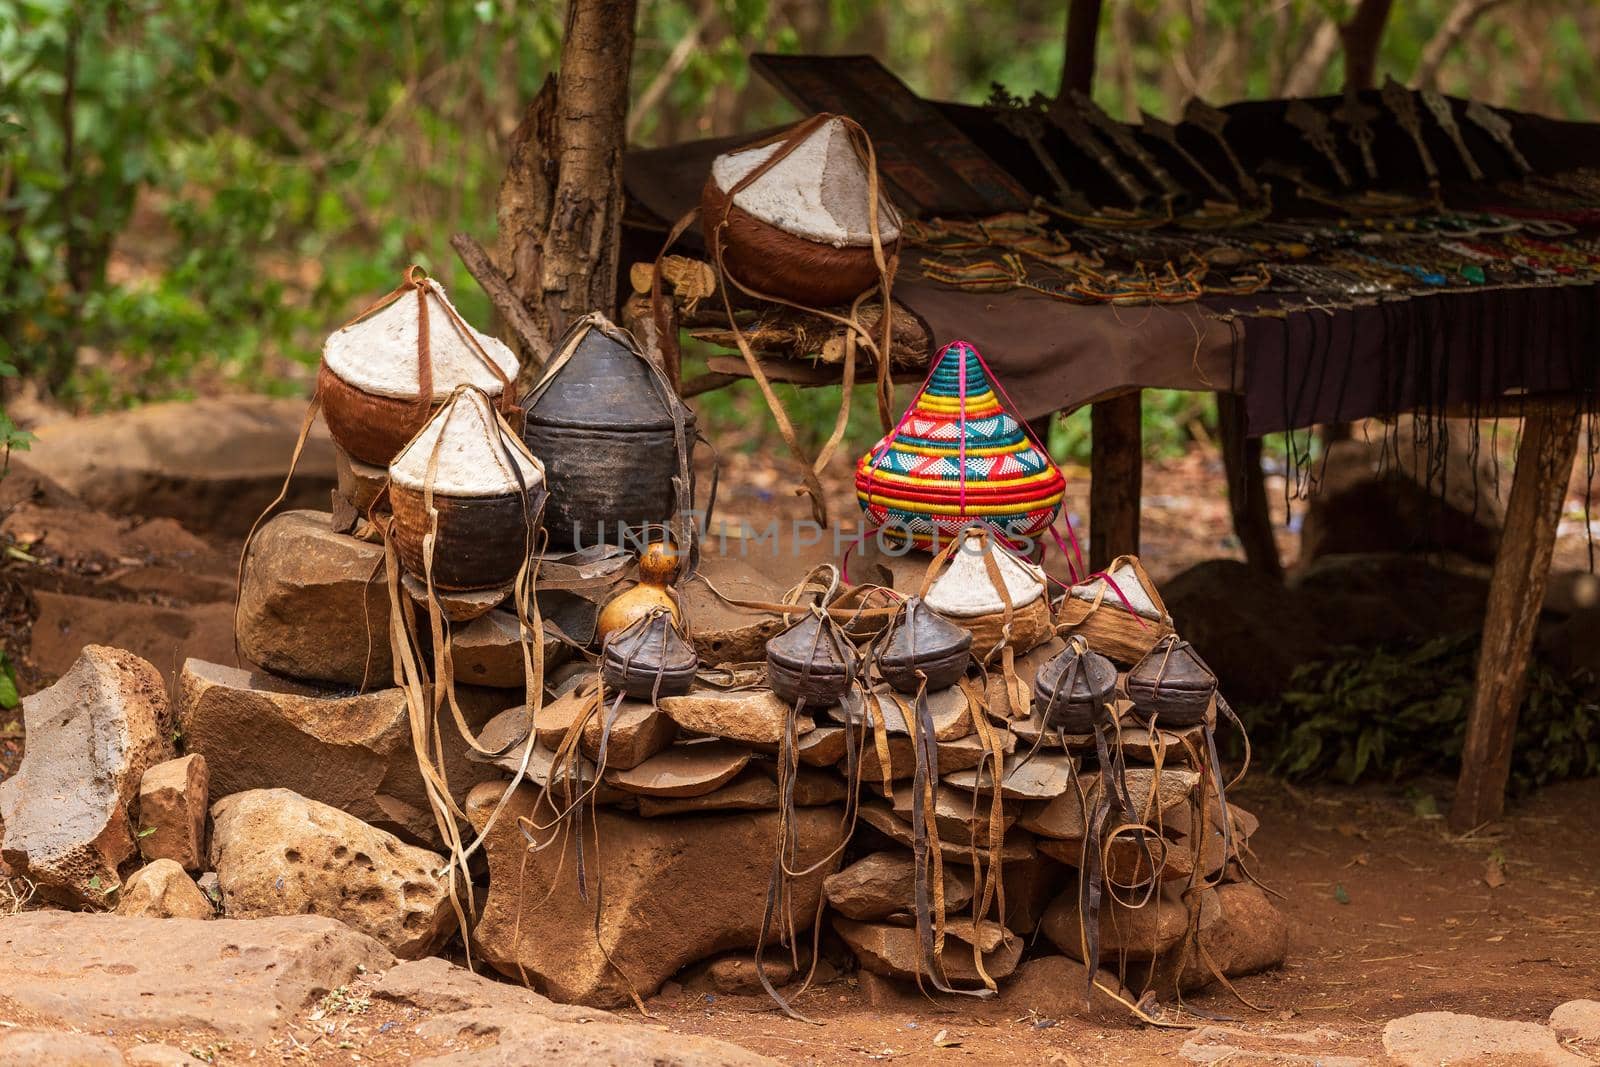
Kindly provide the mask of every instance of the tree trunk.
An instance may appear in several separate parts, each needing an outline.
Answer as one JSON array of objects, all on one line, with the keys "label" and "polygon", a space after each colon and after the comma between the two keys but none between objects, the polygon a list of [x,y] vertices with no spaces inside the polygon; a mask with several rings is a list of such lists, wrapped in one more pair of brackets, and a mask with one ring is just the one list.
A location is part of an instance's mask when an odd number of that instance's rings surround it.
[{"label": "tree trunk", "polygon": [[1067,100],[1072,89],[1087,93],[1091,90],[1095,65],[1095,55],[1102,0],[1071,0],[1065,31],[1064,58],[1058,101]]},{"label": "tree trunk", "polygon": [[1369,89],[1374,86],[1377,54],[1393,0],[1362,0],[1355,12],[1339,31],[1344,46],[1345,60],[1345,84],[1348,89]]},{"label": "tree trunk", "polygon": [[511,156],[498,198],[498,267],[548,339],[557,338],[573,321],[594,309],[616,317],[619,241],[623,203],[621,173],[637,0],[569,0],[559,75],[547,81],[526,112],[513,137]]},{"label": "tree trunk", "polygon": [[1505,0],[1458,0],[1438,32],[1423,48],[1414,79],[1415,86],[1423,89],[1436,87],[1441,66],[1450,52],[1472,28],[1479,18]]}]

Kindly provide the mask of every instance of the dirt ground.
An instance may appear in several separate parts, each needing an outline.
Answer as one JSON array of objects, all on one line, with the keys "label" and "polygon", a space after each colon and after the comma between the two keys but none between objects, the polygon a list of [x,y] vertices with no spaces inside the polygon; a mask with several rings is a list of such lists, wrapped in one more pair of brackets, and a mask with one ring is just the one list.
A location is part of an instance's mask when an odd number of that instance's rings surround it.
[{"label": "dirt ground", "polygon": [[[786,1062],[826,1064],[859,1062],[1133,1064],[1175,1062],[1187,1041],[1191,1053],[1244,1060],[1247,1054],[1379,1056],[1384,1022],[1417,1011],[1445,1010],[1537,1021],[1563,1000],[1600,995],[1600,780],[1551,787],[1515,804],[1507,819],[1463,836],[1449,834],[1441,818],[1454,783],[1428,780],[1394,788],[1296,788],[1254,773],[1233,796],[1261,818],[1254,869],[1292,921],[1290,957],[1284,969],[1237,981],[1238,997],[1215,989],[1192,1002],[1214,1019],[1174,1012],[1171,1028],[1092,1025],[1072,1017],[1068,990],[1052,1005],[1028,1010],[1008,1001],[943,1003],[904,993],[891,995],[848,974],[808,994],[798,1005],[823,1025],[788,1021],[762,997],[696,995],[675,989],[648,1002],[656,1023],[676,1031],[723,1038]],[[0,563],[0,636],[26,693],[48,683],[54,672],[29,658],[30,630],[39,592],[175,606],[231,588],[238,542],[214,538],[197,548],[165,519],[149,523],[89,513]],[[1144,556],[1158,582],[1205,558],[1238,557],[1216,453],[1197,453],[1147,470]],[[439,1048],[420,1043],[411,1032],[417,1012],[375,1003],[355,1011],[340,1008],[303,1021],[295,1035],[266,1048],[218,1048],[194,1035],[162,1035],[203,1060],[398,1063]],[[724,456],[721,516],[805,515],[780,469],[760,453]],[[0,778],[13,772],[22,750],[20,715],[0,712]],[[1564,525],[1557,566],[1582,567],[1588,551],[1580,522]],[[836,509],[854,515],[847,471],[830,470],[828,484]],[[1280,524],[1280,548],[1292,562],[1297,537]],[[27,507],[0,493],[0,520]],[[1067,471],[1080,508],[1087,472]],[[75,619],[75,633],[91,632],[95,619]],[[1281,483],[1268,489],[1281,515]]]}]

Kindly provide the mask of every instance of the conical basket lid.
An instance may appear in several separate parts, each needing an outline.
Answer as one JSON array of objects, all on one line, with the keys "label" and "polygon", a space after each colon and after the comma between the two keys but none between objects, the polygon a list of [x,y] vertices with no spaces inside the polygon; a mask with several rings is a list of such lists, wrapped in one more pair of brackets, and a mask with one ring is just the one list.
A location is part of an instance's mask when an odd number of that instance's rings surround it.
[{"label": "conical basket lid", "polygon": [[[630,337],[597,312],[577,322],[561,344],[540,381],[521,404],[531,423],[569,428],[630,431],[671,429],[674,424],[670,404],[677,402],[665,396],[660,383]],[[693,415],[685,408],[685,421],[692,426]]]},{"label": "conical basket lid", "polygon": [[1031,440],[1017,418],[1004,409],[976,348],[958,340],[941,349],[929,379],[898,425],[857,462],[856,483],[858,500],[872,523],[921,545],[934,538],[948,540],[973,522],[982,522],[1012,539],[1034,535],[1049,525],[1059,508],[1066,488],[1060,469]]},{"label": "conical basket lid", "polygon": [[[1035,678],[1035,692],[1040,700],[1058,700],[1071,704],[1109,699],[1116,686],[1118,672],[1114,664],[1106,657],[1072,643],[1040,668]],[[1076,672],[1069,692],[1065,680],[1076,665]]]},{"label": "conical basket lid", "polygon": [[948,567],[932,585],[926,596],[927,606],[950,618],[974,618],[1003,613],[1005,604],[990,574],[984,554],[986,548],[992,555],[1013,610],[1024,607],[1045,596],[1046,580],[1043,570],[1022,560],[984,531],[974,530],[953,550]]},{"label": "conical basket lid", "polygon": [[486,394],[474,388],[463,388],[446,401],[392,462],[388,473],[393,484],[423,492],[430,480],[433,492],[460,497],[489,497],[539,489],[544,483],[544,467],[493,407]]},{"label": "conical basket lid", "polygon": [[611,638],[606,644],[603,655],[608,666],[623,668],[634,678],[658,673],[679,674],[697,669],[698,657],[694,647],[683,635],[667,611],[657,611],[637,620]]},{"label": "conical basket lid", "polygon": [[[733,203],[752,216],[796,236],[837,247],[870,244],[869,185],[868,170],[851,143],[849,130],[839,117],[822,123],[767,171],[738,193]],[[725,194],[782,148],[784,137],[771,143],[737,150],[715,158],[711,177]],[[899,215],[879,190],[879,235],[886,244],[900,237]]]},{"label": "conical basket lid", "polygon": [[842,675],[846,673],[853,658],[846,648],[846,642],[840,635],[836,626],[819,613],[809,612],[784,633],[770,640],[767,645],[767,659],[798,673],[806,669],[808,663],[810,673],[818,675]]},{"label": "conical basket lid", "polygon": [[1187,693],[1205,693],[1215,689],[1218,683],[1215,675],[1189,642],[1169,636],[1160,642],[1130,670],[1128,678],[1130,689]]},{"label": "conical basket lid", "polygon": [[382,308],[331,334],[323,346],[323,362],[340,379],[366,392],[380,396],[408,399],[417,397],[419,384],[419,342],[422,314],[427,314],[428,344],[432,374],[432,401],[447,398],[458,385],[470,384],[495,397],[501,393],[505,383],[487,361],[499,366],[505,381],[514,381],[518,371],[518,358],[504,343],[463,323],[441,286],[431,279],[422,278],[424,297],[420,303],[414,292],[406,292]]},{"label": "conical basket lid", "polygon": [[935,613],[920,597],[909,597],[905,603],[903,616],[880,655],[881,660],[895,664],[913,666],[919,663],[940,662],[969,648],[973,641],[973,633]]}]

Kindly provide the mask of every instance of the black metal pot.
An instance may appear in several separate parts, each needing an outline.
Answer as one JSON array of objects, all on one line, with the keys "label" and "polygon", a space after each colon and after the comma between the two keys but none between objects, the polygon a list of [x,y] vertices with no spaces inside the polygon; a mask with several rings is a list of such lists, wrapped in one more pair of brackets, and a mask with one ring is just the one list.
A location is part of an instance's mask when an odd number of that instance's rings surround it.
[{"label": "black metal pot", "polygon": [[1129,671],[1127,689],[1129,698],[1133,701],[1135,714],[1143,721],[1159,720],[1161,725],[1182,728],[1203,724],[1217,688],[1217,678],[1190,644],[1173,634],[1164,638]]},{"label": "black metal pot", "polygon": [[893,688],[903,693],[915,693],[920,685],[919,671],[926,676],[928,691],[939,690],[955,684],[964,676],[970,662],[973,637],[971,632],[937,614],[918,597],[907,598],[902,615],[877,661],[879,673]]},{"label": "black metal pot", "polygon": [[691,689],[698,667],[698,657],[692,645],[683,635],[667,611],[657,611],[636,621],[606,642],[601,656],[601,676],[606,685],[622,691],[634,699],[649,700],[659,696],[681,695]]},{"label": "black metal pot", "polygon": [[[627,543],[628,532],[671,521],[680,508],[692,508],[695,418],[692,411],[668,391],[629,336],[596,313],[579,321],[564,338],[543,379],[520,401],[524,415],[523,437],[530,450],[545,463],[549,495],[543,519],[552,544],[564,547]],[[681,488],[673,482],[681,469],[688,471],[688,484]],[[680,469],[680,451],[687,463]]]},{"label": "black metal pot", "polygon": [[1118,671],[1108,658],[1089,650],[1081,641],[1073,641],[1065,649],[1039,668],[1034,684],[1035,706],[1047,728],[1073,734],[1087,734],[1093,731],[1097,708],[1108,707],[1114,696]]}]

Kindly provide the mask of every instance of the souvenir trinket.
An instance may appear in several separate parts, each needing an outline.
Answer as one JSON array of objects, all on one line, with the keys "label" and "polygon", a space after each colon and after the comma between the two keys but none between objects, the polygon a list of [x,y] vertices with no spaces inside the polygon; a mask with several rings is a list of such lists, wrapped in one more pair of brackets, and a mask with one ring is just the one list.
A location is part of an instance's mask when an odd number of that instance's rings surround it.
[{"label": "souvenir trinket", "polygon": [[536,533],[546,492],[544,467],[497,412],[486,394],[472,386],[461,386],[388,466],[395,547],[405,571],[443,590],[491,589],[512,583],[536,546]]},{"label": "souvenir trinket", "polygon": [[955,684],[964,676],[970,663],[973,638],[971,632],[937,614],[919,597],[909,597],[904,604],[902,612],[889,639],[876,660],[879,674],[894,688],[903,693],[915,693],[923,684],[929,691],[943,689]]},{"label": "souvenir trinket", "polygon": [[1420,92],[1423,102],[1437,123],[1450,139],[1472,181],[1483,181],[1484,175],[1465,143],[1448,99],[1436,89],[1424,88]]},{"label": "souvenir trinket", "polygon": [[463,321],[440,286],[417,267],[411,267],[402,285],[329,337],[324,345],[316,388],[322,411],[334,441],[354,460],[384,468],[428,420],[437,407],[461,385],[470,385],[499,402],[518,372],[516,355],[497,339],[478,332]]},{"label": "souvenir trinket", "polygon": [[630,336],[597,312],[578,320],[559,343],[540,380],[520,402],[524,415],[523,436],[530,450],[544,462],[550,480],[545,525],[552,545],[577,547],[624,543],[650,526],[676,524],[692,509],[695,418]]},{"label": "souvenir trinket", "polygon": [[698,667],[698,658],[693,647],[677,627],[673,613],[663,607],[657,607],[605,640],[601,657],[601,676],[605,684],[624,693],[632,699],[653,701],[661,697],[681,695],[691,689]]},{"label": "souvenir trinket", "polygon": [[702,192],[701,211],[707,244],[720,259],[720,267],[744,289],[806,306],[826,307],[847,303],[879,281],[881,273],[873,238],[874,225],[884,262],[894,258],[902,230],[899,214],[881,191],[874,211],[871,194],[873,184],[865,137],[853,124],[837,116],[818,115],[769,140],[716,157]]},{"label": "souvenir trinket", "polygon": [[1175,728],[1185,728],[1205,723],[1213,700],[1217,693],[1217,678],[1190,644],[1173,633],[1160,640],[1127,674],[1127,692],[1134,705],[1134,714],[1142,721]]}]

